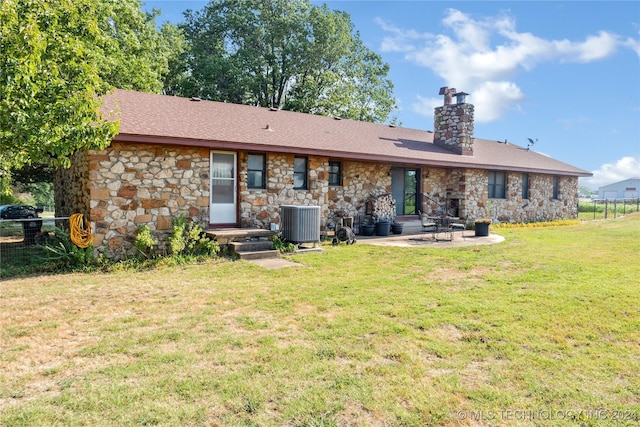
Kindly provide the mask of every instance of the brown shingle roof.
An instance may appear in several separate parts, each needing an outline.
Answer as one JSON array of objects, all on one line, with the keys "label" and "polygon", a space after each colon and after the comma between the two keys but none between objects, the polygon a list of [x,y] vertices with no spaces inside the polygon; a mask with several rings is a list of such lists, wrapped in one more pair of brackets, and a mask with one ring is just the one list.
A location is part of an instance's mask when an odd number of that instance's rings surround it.
[{"label": "brown shingle roof", "polygon": [[106,97],[104,111],[113,112],[120,121],[120,129],[115,141],[144,142],[166,144],[192,145],[222,149],[236,149],[303,154],[315,154],[344,159],[379,161],[397,164],[464,167],[550,173],[577,176],[591,176],[589,172],[515,145],[474,138],[474,156],[458,155],[433,144],[433,132],[315,115],[250,106],[208,101],[198,101],[185,98],[119,90]]}]

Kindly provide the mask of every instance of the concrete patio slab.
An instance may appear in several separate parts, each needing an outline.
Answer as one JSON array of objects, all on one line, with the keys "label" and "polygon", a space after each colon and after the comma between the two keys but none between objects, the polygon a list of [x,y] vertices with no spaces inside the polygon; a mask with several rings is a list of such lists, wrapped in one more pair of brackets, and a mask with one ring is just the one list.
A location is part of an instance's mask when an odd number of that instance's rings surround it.
[{"label": "concrete patio slab", "polygon": [[[357,235],[357,244],[364,244],[393,247],[439,248],[445,248],[495,244],[504,241],[504,237],[497,234],[492,234],[482,237],[476,237],[473,231],[466,231],[461,233],[456,233],[452,241],[444,240],[437,240],[433,239],[431,234],[411,233],[398,235],[380,236],[367,236]],[[250,260],[248,261],[269,269],[275,269],[291,267],[301,267],[305,265],[281,258],[273,258],[271,259]],[[308,251],[321,251],[321,248],[312,248]]]},{"label": "concrete patio slab", "polygon": [[441,248],[496,244],[504,241],[504,237],[497,234],[492,234],[482,237],[476,237],[473,231],[465,231],[460,233],[456,233],[452,240],[435,240],[430,233],[424,234],[420,233],[416,234],[406,234],[383,236],[357,236],[357,243],[384,246],[409,247],[426,247]]},{"label": "concrete patio slab", "polygon": [[292,267],[304,267],[304,265],[299,263],[293,262],[289,260],[281,258],[270,258],[268,259],[263,259],[249,260],[249,262],[253,263],[262,267],[269,269],[276,269]]}]

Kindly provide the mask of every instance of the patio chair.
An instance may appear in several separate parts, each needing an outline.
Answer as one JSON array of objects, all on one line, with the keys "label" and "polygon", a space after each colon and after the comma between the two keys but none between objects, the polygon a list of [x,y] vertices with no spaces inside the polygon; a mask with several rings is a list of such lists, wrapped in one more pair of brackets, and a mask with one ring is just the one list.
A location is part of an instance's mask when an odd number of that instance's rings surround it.
[{"label": "patio chair", "polygon": [[453,238],[455,236],[455,232],[458,231],[462,234],[460,235],[464,235],[464,231],[466,228],[465,224],[463,223],[452,223],[451,222],[450,227],[452,234]]},{"label": "patio chair", "polygon": [[428,217],[426,214],[422,213],[419,210],[418,214],[419,213],[421,219],[422,233],[423,237],[425,233],[431,233],[433,238],[435,232],[437,228],[437,224],[433,219]]}]

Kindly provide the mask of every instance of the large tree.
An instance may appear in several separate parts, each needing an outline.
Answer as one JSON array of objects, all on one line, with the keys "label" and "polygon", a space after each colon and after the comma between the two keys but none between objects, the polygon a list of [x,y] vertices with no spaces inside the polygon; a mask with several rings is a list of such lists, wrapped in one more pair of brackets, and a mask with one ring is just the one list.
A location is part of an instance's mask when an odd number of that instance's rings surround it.
[{"label": "large tree", "polygon": [[117,131],[117,124],[100,115],[101,97],[114,87],[156,92],[161,91],[169,60],[176,54],[164,33],[178,37],[170,27],[158,32],[154,20],[156,15],[143,13],[141,0],[0,0],[0,189],[7,190],[11,171],[31,164],[46,164],[52,167],[67,166],[73,153],[82,147],[99,149],[107,146]]},{"label": "large tree", "polygon": [[167,93],[221,101],[280,108],[323,115],[333,115],[360,120],[382,122],[387,120],[395,105],[392,93],[393,85],[387,77],[389,68],[379,56],[364,46],[347,13],[329,10],[326,6],[314,6],[307,0],[213,0],[200,11],[186,11],[186,21],[181,25],[189,44],[183,62],[177,62],[172,74],[171,84],[164,87]]}]

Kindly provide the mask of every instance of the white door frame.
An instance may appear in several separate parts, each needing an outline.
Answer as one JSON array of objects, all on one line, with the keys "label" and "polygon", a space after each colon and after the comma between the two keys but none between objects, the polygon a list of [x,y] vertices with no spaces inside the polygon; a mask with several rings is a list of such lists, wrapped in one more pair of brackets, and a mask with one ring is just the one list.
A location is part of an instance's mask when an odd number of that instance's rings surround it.
[{"label": "white door frame", "polygon": [[[211,224],[237,224],[237,152],[217,151],[212,150],[210,153],[210,218],[209,220]],[[216,160],[215,166],[214,159]]]}]

